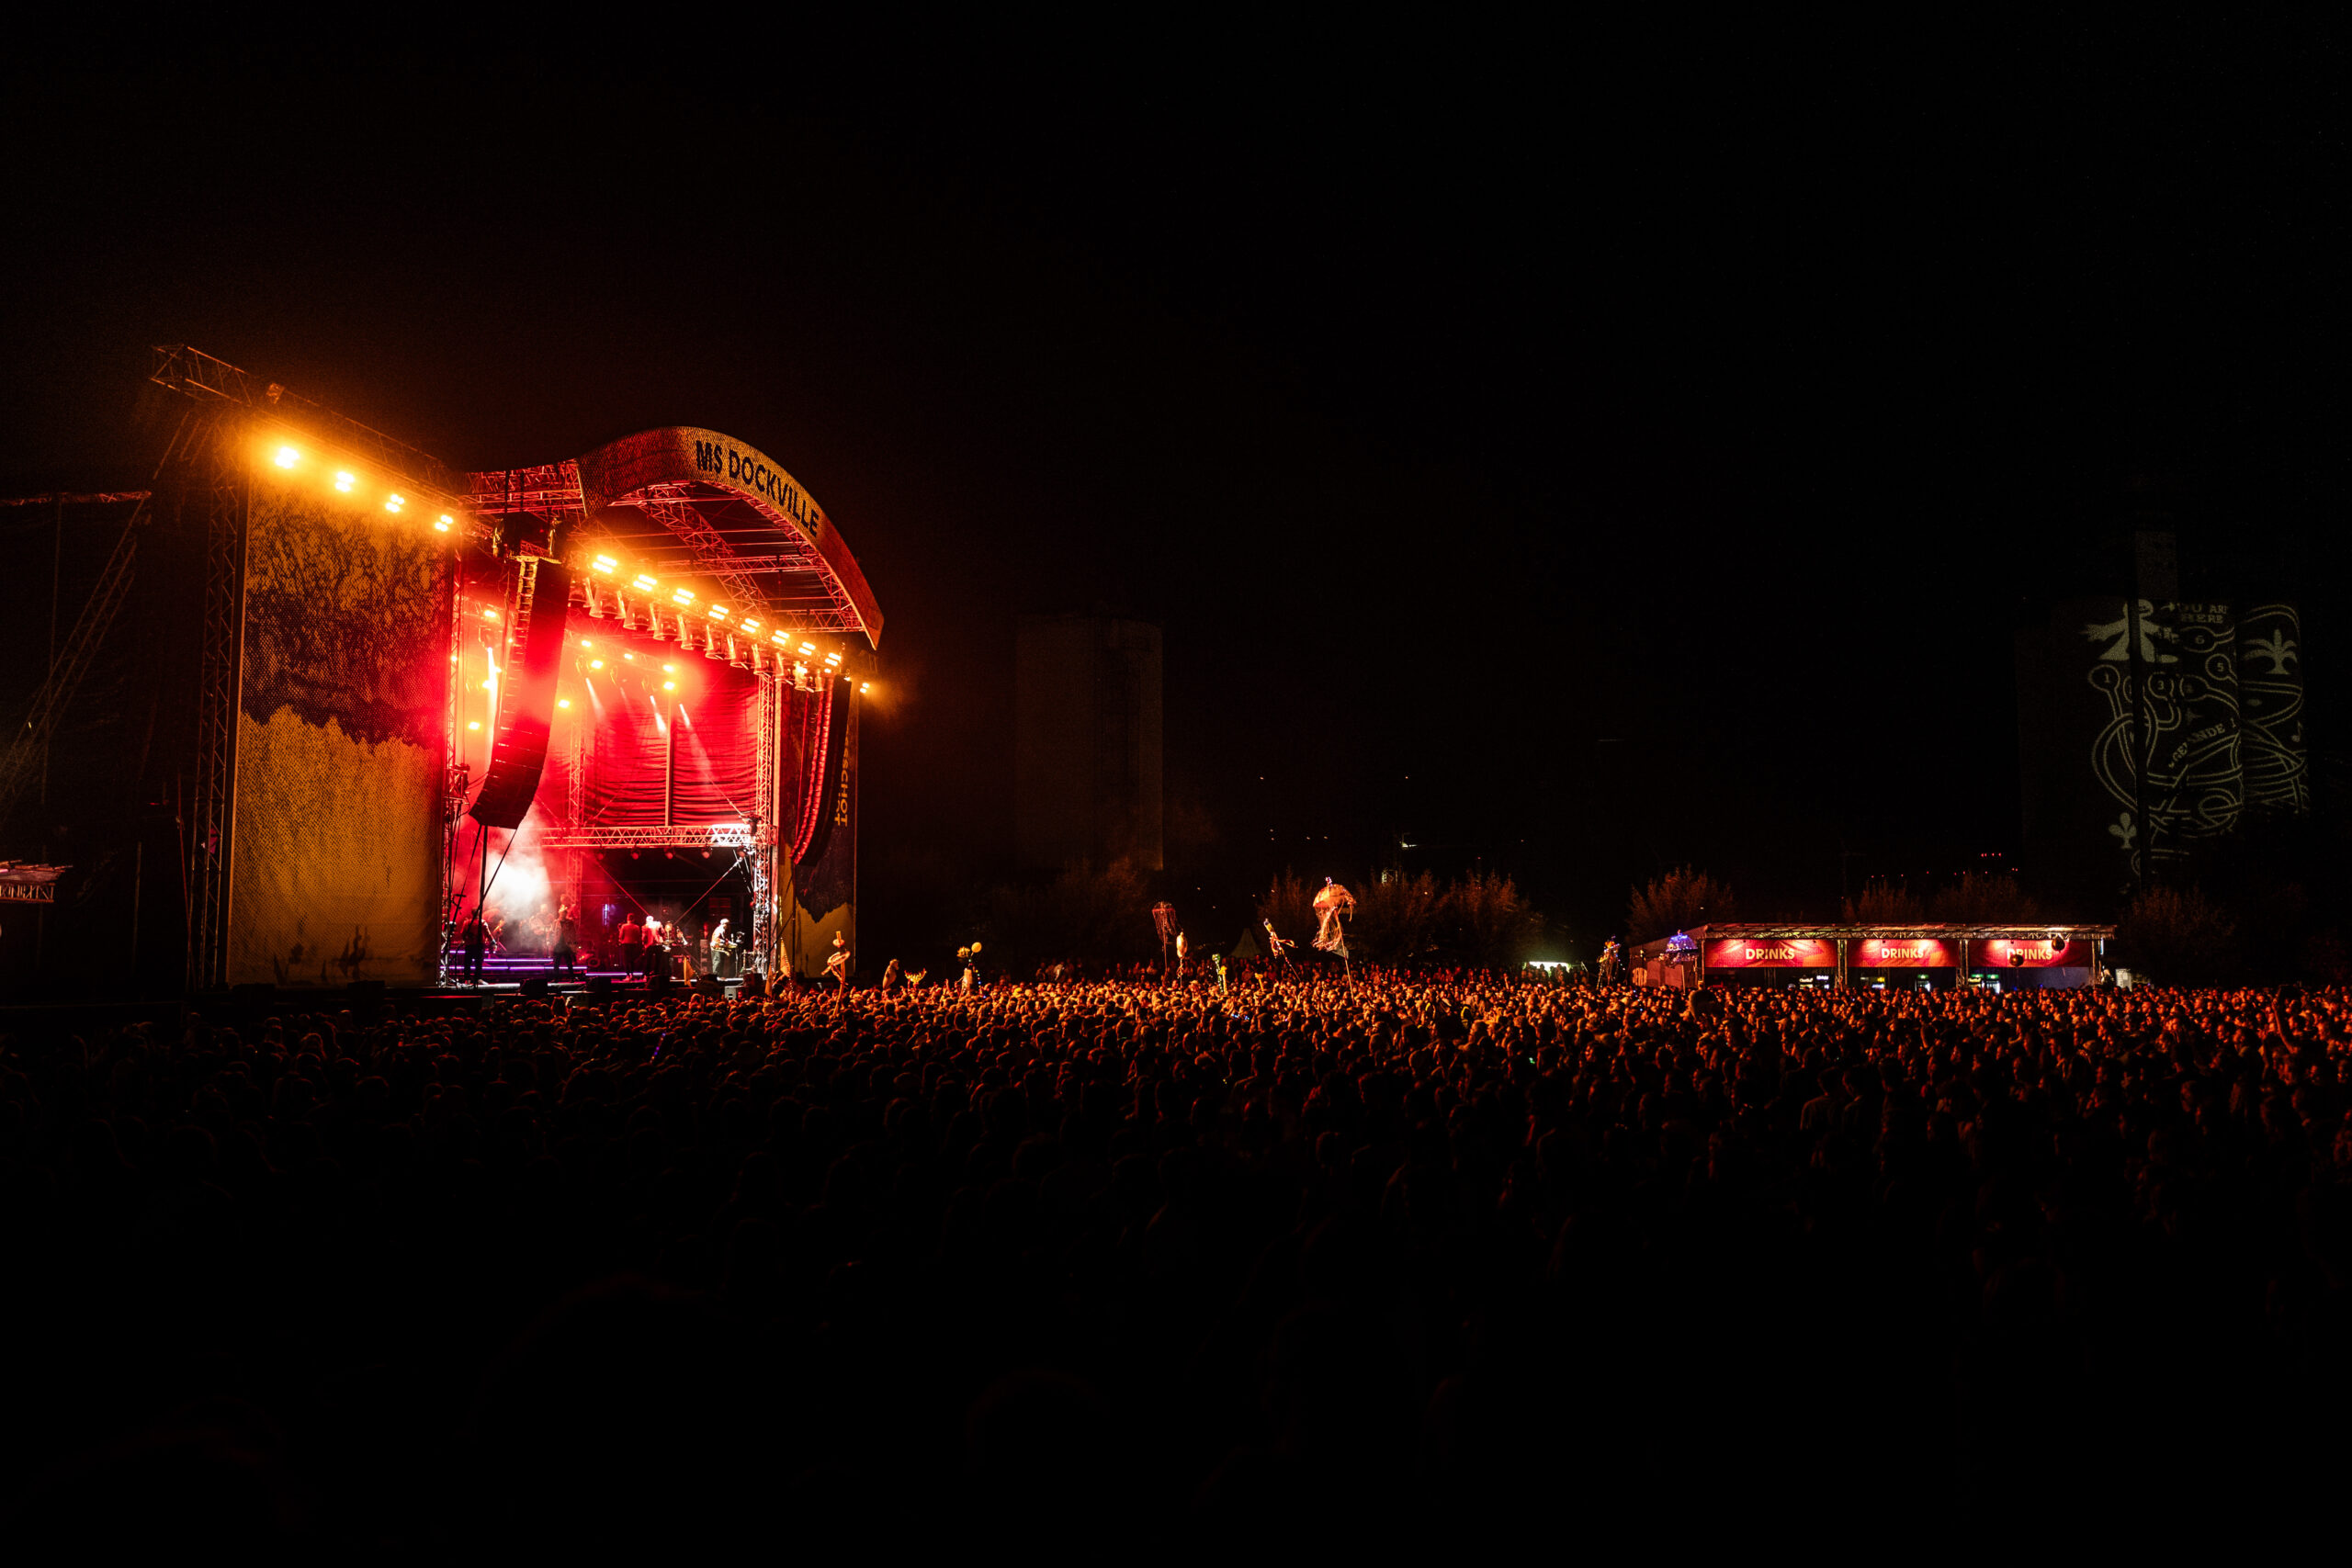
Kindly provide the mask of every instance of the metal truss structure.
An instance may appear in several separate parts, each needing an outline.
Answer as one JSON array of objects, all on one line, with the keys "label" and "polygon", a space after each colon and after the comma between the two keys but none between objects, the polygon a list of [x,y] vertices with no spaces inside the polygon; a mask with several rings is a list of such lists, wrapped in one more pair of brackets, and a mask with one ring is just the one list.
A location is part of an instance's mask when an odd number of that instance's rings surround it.
[{"label": "metal truss structure", "polygon": [[736,562],[725,539],[694,503],[694,486],[684,484],[649,485],[633,500],[637,509],[666,529],[683,544],[705,571],[726,588],[737,611],[753,610],[765,616],[772,609],[766,590]]},{"label": "metal truss structure", "polygon": [[245,569],[250,497],[243,466],[230,449],[229,426],[216,417],[201,419],[184,445],[183,516],[192,510],[203,518],[205,547],[197,714],[197,761],[187,818],[188,919],[187,979],[191,993],[226,985],[231,864],[233,840],[236,730],[245,621]]},{"label": "metal truss structure", "polygon": [[580,828],[545,834],[537,840],[540,850],[572,851],[666,849],[725,849],[748,852],[755,848],[759,831],[753,824]]},{"label": "metal truss structure", "polygon": [[[855,604],[837,575],[790,521],[759,502],[715,485],[667,482],[648,484],[619,498],[587,521],[587,530],[601,547],[627,553],[659,576],[697,575],[722,586],[734,611],[757,614],[774,627],[799,634],[861,636],[865,629]],[[473,474],[466,506],[483,519],[523,514],[552,518],[582,516],[586,506],[579,464],[570,461]],[[594,592],[593,579],[581,572],[582,594]]]},{"label": "metal truss structure", "polygon": [[56,649],[25,721],[0,757],[0,825],[35,778],[37,762],[44,779],[50,747],[56,729],[119,613],[130,585],[140,530],[149,519],[150,491],[85,494],[56,494],[9,500],[1,505],[47,504],[58,509],[62,529],[63,509],[70,505],[133,503],[132,509],[88,599],[62,645]]},{"label": "metal truss structure", "polygon": [[750,952],[771,960],[776,941],[779,914],[777,802],[783,694],[780,676],[771,671],[758,675],[757,744],[754,796],[759,816],[752,820],[754,846],[750,857],[753,917]]},{"label": "metal truss structure", "polygon": [[453,502],[467,495],[466,477],[417,448],[185,344],[157,346],[150,380],[201,403],[234,405],[261,415],[275,416],[313,436],[341,446],[361,459]]}]

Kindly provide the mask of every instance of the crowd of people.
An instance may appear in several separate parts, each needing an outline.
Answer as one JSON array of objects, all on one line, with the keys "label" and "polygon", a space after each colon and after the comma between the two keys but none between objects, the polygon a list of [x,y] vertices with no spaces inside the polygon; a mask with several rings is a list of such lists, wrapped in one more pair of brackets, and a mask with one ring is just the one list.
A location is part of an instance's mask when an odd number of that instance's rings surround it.
[{"label": "crowd of people", "polygon": [[1506,1519],[1576,1536],[1901,1530],[1905,1545],[2064,1506],[2110,1521],[2330,1494],[2340,1463],[2352,1247],[2352,1006],[2342,993],[2093,991],[1922,995],[1732,989],[1690,995],[1359,969],[1350,977],[815,988],[752,1000],[513,1001],[362,1017],[328,1008],[7,1040],[0,1058],[0,1161],[13,1366],[6,1476],[17,1528],[304,1539],[380,1551],[549,1548],[741,1531],[775,1541],[1003,1539],[1174,1545],[1462,1534]]}]

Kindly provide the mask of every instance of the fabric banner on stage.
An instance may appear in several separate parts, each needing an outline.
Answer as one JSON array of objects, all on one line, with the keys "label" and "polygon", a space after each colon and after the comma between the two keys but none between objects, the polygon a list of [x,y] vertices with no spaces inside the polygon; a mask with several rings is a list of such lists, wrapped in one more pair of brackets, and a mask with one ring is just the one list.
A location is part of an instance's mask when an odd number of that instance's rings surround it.
[{"label": "fabric banner on stage", "polygon": [[1804,939],[1772,941],[1730,938],[1707,940],[1703,945],[1704,966],[1709,969],[1781,967],[1835,968],[1837,961],[1835,942],[1826,940]]},{"label": "fabric banner on stage", "polygon": [[407,521],[348,505],[306,488],[256,477],[250,496],[243,674],[239,705],[227,979],[318,987],[368,978],[408,985],[430,980],[437,970],[441,737],[447,676],[446,578],[435,535]]}]

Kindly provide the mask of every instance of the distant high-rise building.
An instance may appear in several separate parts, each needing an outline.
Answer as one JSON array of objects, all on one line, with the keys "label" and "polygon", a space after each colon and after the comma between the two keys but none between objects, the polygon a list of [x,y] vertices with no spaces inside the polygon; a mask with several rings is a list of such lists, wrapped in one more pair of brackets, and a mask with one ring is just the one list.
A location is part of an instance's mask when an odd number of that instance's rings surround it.
[{"label": "distant high-rise building", "polygon": [[1162,866],[1162,682],[1160,629],[1148,624],[1098,615],[1024,615],[1017,627],[1015,776],[1017,850],[1023,867],[1050,868],[1126,860],[1144,869]]}]

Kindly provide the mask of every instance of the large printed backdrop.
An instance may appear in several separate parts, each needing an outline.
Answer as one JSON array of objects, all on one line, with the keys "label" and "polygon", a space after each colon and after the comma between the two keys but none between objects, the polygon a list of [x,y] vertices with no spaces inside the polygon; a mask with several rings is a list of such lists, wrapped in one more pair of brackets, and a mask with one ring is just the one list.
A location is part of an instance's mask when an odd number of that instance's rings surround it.
[{"label": "large printed backdrop", "polygon": [[438,828],[436,801],[448,649],[442,561],[413,523],[334,503],[322,496],[256,478],[251,500],[243,679],[240,700],[229,964],[230,981],[317,987],[366,978],[410,985],[433,978],[437,962]]}]

